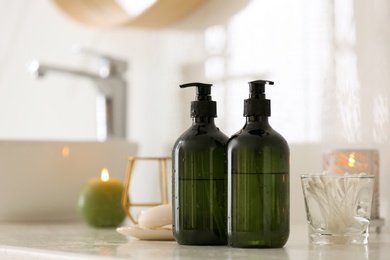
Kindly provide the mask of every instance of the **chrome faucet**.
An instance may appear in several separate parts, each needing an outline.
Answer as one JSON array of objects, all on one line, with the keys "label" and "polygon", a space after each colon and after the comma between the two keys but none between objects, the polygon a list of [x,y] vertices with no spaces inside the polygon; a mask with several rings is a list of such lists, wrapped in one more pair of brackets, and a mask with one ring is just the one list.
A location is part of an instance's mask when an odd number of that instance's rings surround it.
[{"label": "chrome faucet", "polygon": [[73,50],[78,53],[82,53],[92,55],[98,57],[100,61],[100,66],[97,73],[92,73],[80,70],[73,69],[50,65],[40,63],[37,59],[28,62],[28,70],[31,76],[35,78],[40,78],[44,76],[48,73],[54,72],[76,76],[90,79],[95,85],[98,91],[96,99],[96,110],[97,138],[100,142],[110,138],[126,138],[126,131],[127,85],[123,76],[126,71],[128,66],[127,61],[116,59],[106,55],[103,55],[95,51],[83,48],[78,45],[74,45]]}]

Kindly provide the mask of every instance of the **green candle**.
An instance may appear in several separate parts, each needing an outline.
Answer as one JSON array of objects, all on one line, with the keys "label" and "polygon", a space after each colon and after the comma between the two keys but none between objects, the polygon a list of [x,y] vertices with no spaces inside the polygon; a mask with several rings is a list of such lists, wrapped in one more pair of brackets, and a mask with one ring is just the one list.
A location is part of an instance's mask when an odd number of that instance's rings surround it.
[{"label": "green candle", "polygon": [[118,180],[110,178],[108,171],[105,167],[102,171],[101,178],[94,178],[87,181],[84,185],[81,191],[78,202],[78,208],[82,217],[90,226],[97,227],[115,227],[122,223],[125,217],[125,213],[122,207],[121,202],[123,187],[122,183]]}]

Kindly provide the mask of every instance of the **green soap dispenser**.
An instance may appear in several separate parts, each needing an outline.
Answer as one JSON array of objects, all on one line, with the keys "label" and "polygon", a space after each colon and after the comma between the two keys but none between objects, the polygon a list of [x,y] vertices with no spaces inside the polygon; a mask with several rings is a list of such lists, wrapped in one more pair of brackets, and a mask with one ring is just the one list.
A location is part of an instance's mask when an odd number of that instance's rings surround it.
[{"label": "green soap dispenser", "polygon": [[172,153],[172,164],[173,172],[172,176],[173,232],[175,238],[178,243],[184,245],[227,245],[226,229],[227,209],[227,184],[226,145],[228,137],[220,131],[215,124],[214,119],[217,115],[216,102],[211,99],[211,84],[197,83],[180,84],[180,88],[197,87],[196,101],[191,101],[191,110],[192,124],[189,129],[180,136],[174,145]]},{"label": "green soap dispenser", "polygon": [[273,85],[273,81],[258,80],[249,83],[250,95],[244,102],[244,114],[246,122],[243,128],[229,139],[227,146],[228,166],[228,246],[237,247],[279,248],[284,246],[288,239],[289,232],[289,148],[286,140],[269,125],[268,119],[271,114],[270,101],[264,97],[266,83]]}]

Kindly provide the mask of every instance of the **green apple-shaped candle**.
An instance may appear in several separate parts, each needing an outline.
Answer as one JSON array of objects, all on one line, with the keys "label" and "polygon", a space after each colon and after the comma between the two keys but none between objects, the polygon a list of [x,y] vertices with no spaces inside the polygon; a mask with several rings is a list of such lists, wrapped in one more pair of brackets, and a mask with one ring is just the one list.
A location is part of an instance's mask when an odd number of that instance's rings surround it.
[{"label": "green apple-shaped candle", "polygon": [[121,203],[123,188],[122,183],[118,180],[109,177],[108,171],[105,167],[102,171],[101,178],[94,178],[87,181],[82,188],[78,201],[78,208],[81,216],[90,226],[97,227],[116,227],[123,222],[126,215],[122,207]]}]

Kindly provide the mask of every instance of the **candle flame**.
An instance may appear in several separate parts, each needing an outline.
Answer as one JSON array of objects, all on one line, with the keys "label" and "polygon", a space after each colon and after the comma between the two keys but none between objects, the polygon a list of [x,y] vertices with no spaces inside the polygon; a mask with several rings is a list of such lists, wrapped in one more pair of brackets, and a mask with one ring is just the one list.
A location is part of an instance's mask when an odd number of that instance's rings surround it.
[{"label": "candle flame", "polygon": [[69,147],[65,146],[62,148],[62,156],[65,158],[69,156],[70,155],[70,151]]},{"label": "candle flame", "polygon": [[348,166],[350,167],[354,167],[356,161],[355,159],[355,155],[356,154],[352,153],[349,155],[348,162]]},{"label": "candle flame", "polygon": [[104,181],[104,182],[109,180],[109,173],[107,168],[103,168],[101,174],[101,180]]}]

